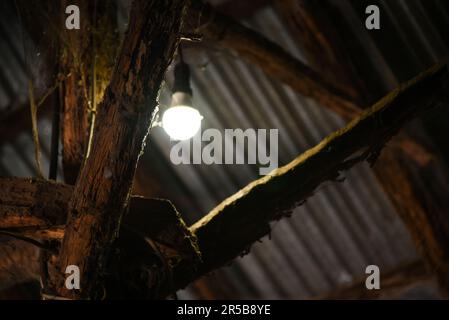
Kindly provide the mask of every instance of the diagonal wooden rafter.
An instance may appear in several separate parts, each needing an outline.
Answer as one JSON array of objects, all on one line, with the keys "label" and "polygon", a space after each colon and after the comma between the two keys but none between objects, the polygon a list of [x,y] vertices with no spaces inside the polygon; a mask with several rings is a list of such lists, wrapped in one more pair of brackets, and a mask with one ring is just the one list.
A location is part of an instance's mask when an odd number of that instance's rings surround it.
[{"label": "diagonal wooden rafter", "polygon": [[[374,162],[385,145],[400,129],[406,122],[442,104],[448,106],[449,72],[447,65],[439,65],[394,91],[345,127],[324,139],[320,144],[304,153],[287,165],[276,170],[269,175],[253,182],[229,198],[225,200],[202,219],[190,227],[190,231],[196,236],[203,261],[197,265],[183,259],[174,267],[172,281],[162,283],[160,296],[165,296],[174,289],[183,288],[192,281],[228,263],[238,256],[246,253],[253,243],[270,232],[270,222],[289,216],[294,208],[308,199],[320,184],[337,179],[341,172],[362,161]],[[17,194],[24,193],[12,190],[13,178],[0,184],[9,188],[0,197],[0,221],[9,216],[9,227],[19,228],[22,221],[12,218],[17,210],[19,217],[39,218],[39,214],[47,214],[49,210],[30,212],[39,208],[45,208],[46,203],[61,203],[60,212],[65,212],[66,200],[62,199],[56,200],[61,193],[55,192],[47,195],[50,199],[45,199],[36,192],[29,192],[31,201],[27,204],[19,201]],[[440,262],[438,274],[445,277],[449,274],[448,246],[449,240],[449,226],[444,216],[434,215],[433,219],[438,222],[438,230],[426,220],[422,221],[421,227],[426,245],[437,255]],[[51,190],[64,190],[65,185],[52,183]],[[8,227],[5,223],[2,228]],[[38,182],[46,184],[50,182]]]}]

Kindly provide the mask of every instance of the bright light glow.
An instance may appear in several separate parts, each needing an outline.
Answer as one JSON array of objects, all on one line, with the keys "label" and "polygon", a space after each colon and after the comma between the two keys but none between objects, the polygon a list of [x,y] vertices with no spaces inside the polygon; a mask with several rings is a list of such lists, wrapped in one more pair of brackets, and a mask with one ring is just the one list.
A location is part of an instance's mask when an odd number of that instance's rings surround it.
[{"label": "bright light glow", "polygon": [[201,126],[202,117],[199,112],[195,109],[191,107],[185,106],[174,106],[167,109],[164,113],[162,119],[162,126],[169,136],[174,140],[186,140],[192,138],[199,130]]}]

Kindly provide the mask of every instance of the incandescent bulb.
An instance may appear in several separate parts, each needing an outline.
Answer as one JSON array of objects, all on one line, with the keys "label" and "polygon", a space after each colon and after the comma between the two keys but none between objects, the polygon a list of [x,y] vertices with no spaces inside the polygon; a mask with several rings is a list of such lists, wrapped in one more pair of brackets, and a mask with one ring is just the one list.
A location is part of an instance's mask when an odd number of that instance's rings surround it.
[{"label": "incandescent bulb", "polygon": [[203,118],[199,112],[199,111],[192,107],[192,91],[189,80],[190,76],[189,66],[181,60],[175,67],[175,75],[173,92],[171,106],[163,113],[161,125],[172,140],[186,140],[192,138],[201,129],[201,122]]},{"label": "incandescent bulb", "polygon": [[200,130],[202,118],[198,110],[188,106],[184,106],[175,106],[171,107],[164,112],[162,119],[162,126],[171,139],[176,140],[186,140],[191,138]]}]

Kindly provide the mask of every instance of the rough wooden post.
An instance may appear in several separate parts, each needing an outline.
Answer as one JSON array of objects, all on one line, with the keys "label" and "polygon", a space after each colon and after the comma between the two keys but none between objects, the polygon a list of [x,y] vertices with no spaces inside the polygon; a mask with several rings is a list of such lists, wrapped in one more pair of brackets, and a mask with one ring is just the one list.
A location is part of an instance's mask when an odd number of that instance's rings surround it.
[{"label": "rough wooden post", "polygon": [[[117,235],[122,215],[127,203],[137,163],[157,102],[158,91],[179,39],[179,33],[186,0],[157,1],[135,0],[132,6],[128,30],[110,83],[100,106],[90,155],[79,175],[69,207],[68,223],[62,245],[58,264],[61,277],[55,281],[54,288],[59,295],[71,298],[97,298],[103,295],[101,281],[103,275],[105,258],[108,254],[108,248]],[[76,292],[65,289],[63,276],[68,265],[77,265],[81,272],[81,290]]]}]

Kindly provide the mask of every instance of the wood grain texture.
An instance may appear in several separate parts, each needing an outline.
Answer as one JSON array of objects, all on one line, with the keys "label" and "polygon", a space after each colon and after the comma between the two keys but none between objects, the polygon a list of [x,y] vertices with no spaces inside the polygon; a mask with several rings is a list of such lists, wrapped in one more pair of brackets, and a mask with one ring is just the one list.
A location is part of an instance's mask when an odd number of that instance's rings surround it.
[{"label": "wood grain texture", "polygon": [[[130,200],[128,213],[124,216],[118,239],[110,246],[114,256],[107,260],[107,274],[104,283],[107,299],[153,298],[158,297],[159,282],[171,283],[171,269],[181,261],[194,265],[200,260],[196,239],[190,232],[180,215],[169,201],[160,199],[151,199],[133,196]],[[18,178],[0,178],[0,186],[8,186],[0,195],[0,282],[0,288],[18,284],[24,281],[39,278],[38,269],[37,248],[23,240],[18,240],[14,235],[45,243],[51,242],[57,252],[58,244],[64,239],[65,225],[61,224],[61,219],[65,223],[69,201],[73,191],[73,186],[42,180]],[[49,261],[52,273],[57,272],[54,267],[54,262],[58,259],[55,253]],[[52,192],[42,192],[44,190]]]},{"label": "wood grain texture", "polygon": [[62,184],[45,180],[21,178],[1,178],[0,181],[0,211],[0,229],[29,228],[27,227],[42,228],[58,225],[64,225],[67,217],[66,211],[68,202],[70,199],[70,191],[72,187]]},{"label": "wood grain texture", "polygon": [[68,222],[59,258],[59,269],[62,277],[67,265],[77,265],[81,271],[81,291],[66,291],[62,278],[54,280],[54,289],[59,295],[71,298],[97,298],[103,295],[101,280],[104,275],[104,261],[110,253],[108,248],[117,236],[123,212],[127,204],[136,166],[144,143],[157,102],[157,95],[166,70],[171,61],[179,39],[179,32],[186,1],[176,0],[163,2],[135,0],[132,5],[128,29],[111,80],[99,109],[91,152],[80,173],[69,206]]}]

